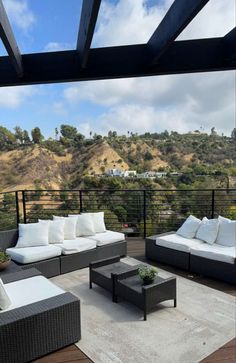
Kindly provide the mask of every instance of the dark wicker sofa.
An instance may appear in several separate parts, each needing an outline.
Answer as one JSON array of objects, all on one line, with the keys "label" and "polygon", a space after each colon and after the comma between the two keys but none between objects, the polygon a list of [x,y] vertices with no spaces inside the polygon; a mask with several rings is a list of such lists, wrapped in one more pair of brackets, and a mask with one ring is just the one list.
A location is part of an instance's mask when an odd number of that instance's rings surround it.
[{"label": "dark wicker sofa", "polygon": [[168,232],[170,233],[165,233],[148,237],[145,241],[146,258],[154,261],[169,265],[194,273],[209,277],[226,282],[232,284],[236,285],[236,258],[234,259],[234,263],[229,263],[215,260],[199,256],[193,255],[193,254],[166,247],[156,245],[156,238],[170,234],[174,233],[176,232]]},{"label": "dark wicker sofa", "polygon": [[[124,256],[127,254],[127,243],[124,239],[124,241],[117,242],[94,248],[94,249],[72,254],[68,255],[63,255],[40,261],[32,263],[25,264],[21,264],[16,262],[22,269],[36,268],[46,277],[51,277],[70,272],[81,268],[88,267],[90,262],[104,258],[108,258],[115,255]],[[0,232],[0,249],[4,250],[10,247],[15,247],[18,237],[18,232],[15,228],[14,230],[4,231]]]},{"label": "dark wicker sofa", "polygon": [[[7,311],[0,312],[0,361],[6,363],[25,363],[50,353],[68,345],[72,344],[80,340],[81,336],[80,309],[80,300],[69,292],[65,293]],[[35,269],[29,269],[7,274],[1,278],[5,284],[34,277],[40,275],[39,271]]]}]

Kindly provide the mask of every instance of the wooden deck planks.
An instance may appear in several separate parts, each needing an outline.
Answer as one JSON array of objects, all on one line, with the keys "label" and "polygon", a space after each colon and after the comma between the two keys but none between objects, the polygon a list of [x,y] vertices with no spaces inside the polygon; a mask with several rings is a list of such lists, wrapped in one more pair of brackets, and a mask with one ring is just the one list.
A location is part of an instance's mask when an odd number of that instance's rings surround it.
[{"label": "wooden deck planks", "polygon": [[[130,238],[128,242],[128,255],[138,259],[144,262],[148,262],[159,267],[187,278],[232,295],[236,297],[236,288],[228,284],[223,283],[197,275],[191,275],[184,271],[179,270],[169,266],[154,263],[145,259],[145,244],[143,239]],[[49,355],[40,359],[36,360],[35,363],[76,363],[74,362],[83,363],[94,363],[87,356],[74,345],[69,346]],[[236,363],[236,338],[235,338],[206,358],[198,363]]]}]

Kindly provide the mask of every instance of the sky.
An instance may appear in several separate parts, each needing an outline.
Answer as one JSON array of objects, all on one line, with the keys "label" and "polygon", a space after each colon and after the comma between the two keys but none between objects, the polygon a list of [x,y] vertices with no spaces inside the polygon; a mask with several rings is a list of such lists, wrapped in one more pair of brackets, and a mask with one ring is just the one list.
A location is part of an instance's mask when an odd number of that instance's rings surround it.
[{"label": "sky", "polygon": [[[37,125],[46,137],[55,137],[55,128],[63,124],[70,124],[76,126],[80,132],[88,136],[90,131],[105,135],[110,130],[114,130],[121,134],[127,134],[128,131],[141,133],[148,132],[176,131],[183,133],[198,129],[208,133],[213,126],[221,134],[229,135],[236,125],[235,94],[236,75],[234,71],[204,73],[109,80],[0,88],[0,124],[10,129],[17,125],[29,131]],[[76,45],[82,0],[3,0],[18,45],[22,54],[29,53],[74,49]],[[173,0],[102,0],[92,45],[92,47],[146,43],[162,19]],[[211,0],[180,35],[178,40],[192,39],[223,36],[236,25],[236,0]],[[5,51],[0,43],[0,55],[6,55]]]}]

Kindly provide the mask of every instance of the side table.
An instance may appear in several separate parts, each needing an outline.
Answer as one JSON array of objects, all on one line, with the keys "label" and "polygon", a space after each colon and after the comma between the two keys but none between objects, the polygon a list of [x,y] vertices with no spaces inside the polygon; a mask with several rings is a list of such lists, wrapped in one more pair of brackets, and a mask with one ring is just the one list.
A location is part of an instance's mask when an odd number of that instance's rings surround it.
[{"label": "side table", "polygon": [[144,320],[148,319],[147,318],[147,313],[152,309],[159,303],[168,300],[174,300],[174,308],[177,304],[176,291],[176,277],[171,277],[166,279],[159,276],[155,277],[155,279],[153,283],[149,285],[143,285],[139,277],[135,271],[130,271],[113,276],[114,290],[114,301],[117,302],[118,296],[132,303],[138,307],[143,310]]},{"label": "side table", "polygon": [[119,275],[121,273],[129,272],[131,271],[137,274],[138,272],[138,268],[141,265],[132,266],[120,261],[120,256],[113,256],[115,257],[100,260],[98,261],[91,262],[89,266],[89,284],[90,290],[92,287],[92,282],[104,288],[112,293],[112,302],[115,298],[114,291],[114,285],[113,281],[114,277]]}]

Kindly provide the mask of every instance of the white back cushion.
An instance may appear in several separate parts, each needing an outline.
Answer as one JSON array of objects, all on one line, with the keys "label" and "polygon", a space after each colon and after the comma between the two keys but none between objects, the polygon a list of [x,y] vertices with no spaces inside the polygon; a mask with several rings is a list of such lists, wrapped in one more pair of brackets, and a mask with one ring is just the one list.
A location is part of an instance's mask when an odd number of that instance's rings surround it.
[{"label": "white back cushion", "polygon": [[196,238],[201,240],[210,244],[213,244],[216,240],[218,232],[219,224],[219,223],[218,219],[209,219],[206,217],[205,216],[202,220],[198,230],[196,234]]},{"label": "white back cushion", "polygon": [[53,216],[53,220],[63,220],[64,222],[64,239],[75,239],[76,237],[76,220],[73,218],[69,217]]},{"label": "white back cushion", "polygon": [[64,228],[65,222],[63,219],[57,220],[44,220],[38,219],[39,223],[44,223],[42,224],[48,223],[49,227],[49,244],[59,243],[63,243],[64,239]]},{"label": "white back cushion", "polygon": [[[104,212],[97,212],[93,213],[89,212],[91,213],[85,213],[77,214],[71,215],[73,214],[69,214],[70,217],[77,217],[83,215],[87,215],[91,217],[92,219],[93,224],[94,228],[94,233],[101,233],[106,232],[106,228],[104,220]],[[77,236],[82,235],[77,233]]]},{"label": "white back cushion", "polygon": [[104,221],[104,212],[97,212],[93,213],[83,213],[81,214],[89,215],[91,216],[93,221],[95,233],[101,233],[106,231],[106,227]]},{"label": "white back cushion", "polygon": [[95,235],[95,232],[93,220],[91,216],[87,214],[81,214],[77,215],[68,215],[76,221],[76,235],[77,237],[84,236],[90,236]]},{"label": "white back cushion", "polygon": [[232,220],[219,216],[218,221],[219,219],[219,228],[218,235],[216,241],[217,244],[224,246],[232,247],[236,247],[236,220]]},{"label": "white back cushion", "polygon": [[11,304],[10,298],[9,297],[4,287],[4,285],[0,277],[0,310],[4,310],[8,308]]},{"label": "white back cushion", "polygon": [[19,224],[19,237],[16,246],[16,248],[30,247],[37,246],[48,245],[49,224],[34,223],[30,223],[28,224]]},{"label": "white back cushion", "polygon": [[191,215],[190,215],[182,225],[177,231],[176,234],[186,238],[194,238],[201,222],[201,220]]}]

